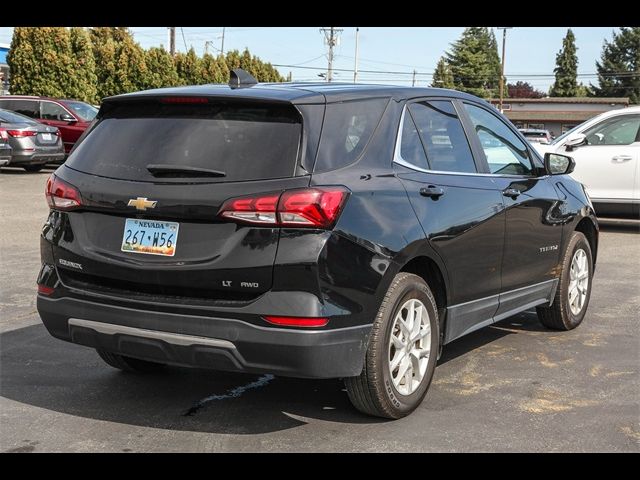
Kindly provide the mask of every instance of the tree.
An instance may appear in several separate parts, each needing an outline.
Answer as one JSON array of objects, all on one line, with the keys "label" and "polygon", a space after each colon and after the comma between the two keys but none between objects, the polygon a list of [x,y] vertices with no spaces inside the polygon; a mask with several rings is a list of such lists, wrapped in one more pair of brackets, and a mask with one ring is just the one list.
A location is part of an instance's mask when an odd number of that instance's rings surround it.
[{"label": "tree", "polygon": [[201,60],[196,54],[194,49],[190,48],[186,54],[182,53],[177,53],[174,59],[178,76],[182,84],[187,85],[196,85],[206,83]]},{"label": "tree", "polygon": [[446,53],[446,62],[449,66],[455,88],[484,98],[497,97],[499,87],[500,71],[500,64],[495,37],[486,27],[470,27],[465,29],[460,39],[452,44],[451,51]]},{"label": "tree", "polygon": [[562,48],[556,56],[556,66],[554,69],[555,77],[555,81],[550,90],[550,96],[557,97],[574,97],[578,95],[577,71],[578,63],[575,42],[575,37],[570,28],[563,40],[563,44]]},{"label": "tree", "polygon": [[543,98],[545,95],[545,93],[536,89],[530,84],[527,82],[518,81],[514,84],[509,82],[506,87],[507,87],[508,97],[515,98]]},{"label": "tree", "polygon": [[206,83],[222,84],[228,82],[228,69],[224,61],[220,61],[220,57],[215,57],[207,52],[202,58],[202,63],[203,77]]},{"label": "tree", "polygon": [[444,57],[441,57],[438,62],[435,69],[431,86],[433,87],[453,89],[455,87],[451,70]]},{"label": "tree", "polygon": [[180,84],[179,79],[174,62],[170,54],[163,47],[152,47],[144,52],[147,71],[146,79],[144,87],[146,89],[158,88],[175,86]]},{"label": "tree", "polygon": [[65,96],[91,103],[95,103],[98,101],[97,94],[97,78],[95,68],[95,62],[91,40],[89,33],[84,28],[78,27],[72,27],[70,30],[70,39],[73,67],[74,74],[68,91]]},{"label": "tree", "polygon": [[618,33],[613,32],[612,42],[604,41],[600,61],[595,62],[598,75],[598,87],[591,85],[595,95],[607,97],[629,97],[631,103],[640,104],[640,27],[622,27]]},{"label": "tree", "polygon": [[15,27],[14,33],[7,61],[11,70],[11,90],[13,94],[20,94],[59,97],[67,96],[67,92],[74,83],[74,73],[69,30],[64,27]]}]

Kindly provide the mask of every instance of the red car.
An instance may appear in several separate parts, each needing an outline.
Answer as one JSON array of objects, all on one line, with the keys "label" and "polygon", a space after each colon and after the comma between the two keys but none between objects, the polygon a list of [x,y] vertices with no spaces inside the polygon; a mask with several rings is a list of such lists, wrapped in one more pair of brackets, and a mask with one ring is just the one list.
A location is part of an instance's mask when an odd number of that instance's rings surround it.
[{"label": "red car", "polygon": [[47,97],[10,95],[0,97],[0,108],[13,111],[35,119],[41,123],[56,127],[60,130],[66,153],[68,155],[72,147],[97,114],[98,110],[93,106],[81,101],[73,100],[56,99]]}]

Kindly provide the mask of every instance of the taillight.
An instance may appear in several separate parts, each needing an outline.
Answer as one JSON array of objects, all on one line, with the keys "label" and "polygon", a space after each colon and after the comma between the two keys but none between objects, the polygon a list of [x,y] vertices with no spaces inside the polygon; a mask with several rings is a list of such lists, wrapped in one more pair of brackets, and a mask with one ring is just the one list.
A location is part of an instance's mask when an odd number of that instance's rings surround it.
[{"label": "taillight", "polygon": [[169,97],[163,97],[160,99],[161,103],[170,104],[203,104],[208,103],[208,98],[204,97],[177,96],[173,96]]},{"label": "taillight", "polygon": [[80,193],[75,187],[59,178],[54,174],[52,174],[47,181],[46,188],[46,196],[47,202],[50,208],[60,210],[71,210],[80,207],[82,203]]},{"label": "taillight", "polygon": [[47,296],[52,294],[55,290],[54,288],[50,287],[40,284],[38,284],[37,289],[39,294],[47,295]]},{"label": "taillight", "polygon": [[36,136],[37,132],[36,131],[26,130],[7,130],[7,133],[11,136],[15,138],[21,138],[25,137]]},{"label": "taillight", "polygon": [[219,213],[221,217],[244,223],[264,225],[317,228],[330,228],[334,225],[340,214],[350,192],[344,187],[317,187],[303,189],[287,190],[281,193],[274,193],[241,197],[228,200],[222,206]]},{"label": "taillight", "polygon": [[321,327],[327,325],[329,320],[325,317],[294,317],[272,316],[262,316],[266,321],[273,324],[281,326],[304,327]]}]

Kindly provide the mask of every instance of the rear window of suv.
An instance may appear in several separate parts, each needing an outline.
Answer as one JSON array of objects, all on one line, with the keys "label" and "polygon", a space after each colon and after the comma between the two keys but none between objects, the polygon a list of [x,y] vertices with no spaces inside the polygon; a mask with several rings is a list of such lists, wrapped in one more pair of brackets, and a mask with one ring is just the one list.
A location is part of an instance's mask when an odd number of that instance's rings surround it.
[{"label": "rear window of suv", "polygon": [[292,105],[265,104],[211,103],[203,105],[146,103],[112,105],[67,160],[66,165],[81,172],[119,179],[145,181],[184,181],[184,178],[156,178],[146,169],[150,165],[164,165],[208,169],[224,172],[225,176],[220,178],[201,178],[202,181],[217,182],[244,181],[294,176],[299,151],[302,127],[300,115]]}]

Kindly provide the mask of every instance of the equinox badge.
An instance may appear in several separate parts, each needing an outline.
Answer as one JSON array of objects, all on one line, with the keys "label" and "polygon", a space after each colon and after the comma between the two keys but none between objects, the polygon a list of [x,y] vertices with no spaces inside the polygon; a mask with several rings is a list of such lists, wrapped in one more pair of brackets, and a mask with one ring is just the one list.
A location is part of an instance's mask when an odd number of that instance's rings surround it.
[{"label": "equinox badge", "polygon": [[128,203],[128,207],[134,207],[138,210],[144,211],[148,208],[155,208],[157,201],[150,201],[145,197],[138,197],[135,199],[130,199]]}]

